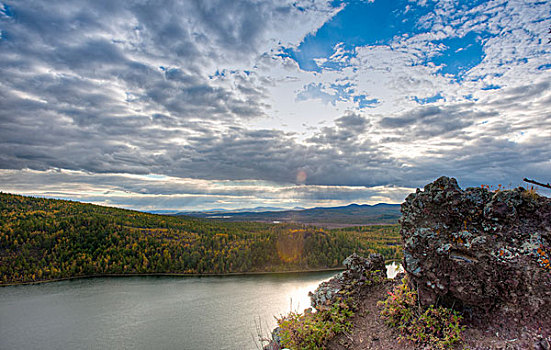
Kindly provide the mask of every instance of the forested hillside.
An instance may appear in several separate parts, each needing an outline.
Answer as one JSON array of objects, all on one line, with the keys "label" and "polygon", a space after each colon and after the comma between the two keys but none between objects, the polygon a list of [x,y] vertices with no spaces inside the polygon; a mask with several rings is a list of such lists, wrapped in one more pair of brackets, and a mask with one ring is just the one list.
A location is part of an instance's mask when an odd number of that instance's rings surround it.
[{"label": "forested hillside", "polygon": [[111,274],[157,273],[220,274],[238,272],[281,271],[338,267],[344,258],[354,252],[365,254],[378,251],[388,259],[400,258],[401,254],[398,226],[369,226],[332,230],[324,230],[300,225],[241,222],[224,222],[186,217],[166,216],[68,201],[29,197],[0,193],[0,284],[35,281],[92,275]]}]

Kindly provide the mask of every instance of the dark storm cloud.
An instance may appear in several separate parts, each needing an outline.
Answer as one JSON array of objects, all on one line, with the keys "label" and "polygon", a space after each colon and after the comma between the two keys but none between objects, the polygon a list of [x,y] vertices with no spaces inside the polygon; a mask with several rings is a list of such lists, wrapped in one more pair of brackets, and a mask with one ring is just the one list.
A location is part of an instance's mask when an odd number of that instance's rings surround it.
[{"label": "dark storm cloud", "polygon": [[346,153],[364,151],[374,152],[373,145],[368,142],[363,142],[358,139],[359,135],[364,135],[366,131],[372,124],[364,117],[358,114],[351,112],[347,112],[345,115],[335,120],[335,126],[329,127],[324,127],[317,133],[308,139],[307,141],[319,147],[335,147],[342,151],[346,151]]},{"label": "dark storm cloud", "polygon": [[461,104],[450,104],[446,106],[423,106],[406,112],[401,115],[394,117],[386,117],[381,119],[380,126],[387,129],[396,130],[400,130],[404,135],[413,138],[426,138],[438,136],[457,136],[462,133],[462,130],[474,124],[478,120],[482,118],[489,118],[497,115],[497,112],[489,112],[477,111],[475,103],[463,103]]},{"label": "dark storm cloud", "polygon": [[336,118],[336,123],[339,127],[349,129],[354,129],[361,132],[365,129],[368,124],[366,118],[354,113],[349,113],[337,119]]},{"label": "dark storm cloud", "polygon": [[[295,183],[298,171],[304,171],[307,175],[306,183],[318,185],[341,185],[345,184],[366,185],[382,184],[388,177],[383,166],[393,163],[387,153],[365,142],[350,146],[348,137],[360,133],[362,129],[355,125],[353,133],[350,130],[351,126],[337,126],[333,128],[325,128],[305,145],[297,141],[294,134],[276,130],[250,130],[240,127],[231,127],[223,132],[213,131],[190,136],[187,139],[188,145],[166,149],[165,156],[168,160],[166,164],[157,163],[159,173],[180,177],[239,180],[244,179],[259,179],[281,183]],[[340,123],[351,122],[355,116],[347,115]],[[352,122],[357,125],[361,119]],[[331,137],[331,143],[327,142]]]}]

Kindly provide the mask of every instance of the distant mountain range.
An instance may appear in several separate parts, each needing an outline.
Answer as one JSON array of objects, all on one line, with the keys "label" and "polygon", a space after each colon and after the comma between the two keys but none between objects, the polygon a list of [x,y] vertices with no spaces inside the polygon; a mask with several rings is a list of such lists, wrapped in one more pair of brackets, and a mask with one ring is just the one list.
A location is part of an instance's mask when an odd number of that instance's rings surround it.
[{"label": "distant mountain range", "polygon": [[[231,209],[224,209],[218,208],[200,211],[192,211],[170,210],[155,210],[147,211],[148,213],[157,214],[178,215],[195,216],[200,217],[204,217],[203,214],[210,214],[208,215],[220,214],[227,215],[227,214],[251,212],[255,213],[262,212],[266,212],[287,211],[291,209],[275,207],[255,207],[253,208]],[[290,210],[301,210],[305,208],[300,207],[296,207]]]},{"label": "distant mountain range", "polygon": [[203,212],[181,212],[172,215],[184,215],[205,218],[221,219],[227,221],[248,221],[271,222],[290,222],[308,224],[321,224],[321,226],[327,226],[327,224],[338,224],[338,226],[380,224],[396,224],[401,215],[399,204],[389,204],[382,203],[374,205],[365,205],[352,204],[347,206],[335,207],[322,207],[307,209],[284,210],[277,208],[267,208],[270,210],[261,211],[266,208],[255,208],[251,210],[241,211],[236,211],[214,210]]}]

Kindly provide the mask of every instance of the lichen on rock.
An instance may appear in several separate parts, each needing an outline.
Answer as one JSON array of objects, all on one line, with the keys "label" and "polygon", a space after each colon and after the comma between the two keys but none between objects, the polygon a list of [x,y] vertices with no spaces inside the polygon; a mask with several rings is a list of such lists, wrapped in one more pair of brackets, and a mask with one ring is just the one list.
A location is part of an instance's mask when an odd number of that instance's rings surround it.
[{"label": "lichen on rock", "polygon": [[551,199],[543,197],[521,188],[491,192],[486,188],[469,188],[462,190],[454,178],[442,177],[411,194],[402,205],[401,233],[404,244],[404,266],[414,287],[418,290],[420,301],[423,305],[442,304],[476,312],[480,315],[488,315],[491,310],[501,309],[520,317],[528,317],[551,313],[551,269],[548,262],[551,252]]},{"label": "lichen on rock", "polygon": [[384,258],[379,254],[372,254],[367,258],[361,257],[354,253],[343,261],[343,265],[347,268],[328,281],[322,282],[314,292],[309,293],[312,307],[319,311],[324,309],[333,304],[336,298],[346,293],[351,294],[354,290],[373,283],[373,278],[378,277],[382,279],[386,278],[386,268]]}]

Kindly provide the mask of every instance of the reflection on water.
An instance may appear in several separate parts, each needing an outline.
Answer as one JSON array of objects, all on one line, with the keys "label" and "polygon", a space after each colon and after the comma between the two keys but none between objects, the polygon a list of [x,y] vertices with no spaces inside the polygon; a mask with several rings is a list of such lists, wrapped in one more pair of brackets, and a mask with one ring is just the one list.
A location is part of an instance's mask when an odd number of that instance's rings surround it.
[{"label": "reflection on water", "polygon": [[218,277],[137,277],[85,279],[34,285],[0,288],[0,349],[173,349],[258,349],[256,330],[259,319],[265,336],[275,325],[274,316],[279,316],[292,310],[301,311],[311,305],[307,292],[315,290],[319,283],[332,277],[336,272],[317,273]]},{"label": "reflection on water", "polygon": [[397,263],[398,262],[393,262],[391,263],[386,265],[387,271],[387,277],[389,278],[393,278],[399,273],[404,272],[403,266],[402,265]]},{"label": "reflection on water", "polygon": [[138,277],[86,279],[35,285],[0,288],[0,349],[168,349],[257,349],[256,324],[260,318],[265,336],[275,325],[275,317],[290,311],[291,299],[293,310],[309,307],[308,291],[314,290],[320,282],[331,277],[335,272],[307,274],[216,277]]}]

